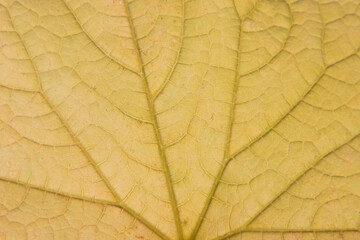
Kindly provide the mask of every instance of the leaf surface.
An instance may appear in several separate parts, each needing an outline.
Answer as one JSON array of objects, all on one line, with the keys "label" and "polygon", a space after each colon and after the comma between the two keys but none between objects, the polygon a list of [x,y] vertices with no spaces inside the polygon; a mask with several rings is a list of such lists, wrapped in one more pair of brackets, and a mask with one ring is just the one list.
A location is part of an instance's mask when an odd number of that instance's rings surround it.
[{"label": "leaf surface", "polygon": [[274,239],[360,239],[360,24],[360,2],[356,0],[224,0],[220,1],[202,0],[78,0],[2,0],[0,7],[0,239],[239,239],[243,240]]}]

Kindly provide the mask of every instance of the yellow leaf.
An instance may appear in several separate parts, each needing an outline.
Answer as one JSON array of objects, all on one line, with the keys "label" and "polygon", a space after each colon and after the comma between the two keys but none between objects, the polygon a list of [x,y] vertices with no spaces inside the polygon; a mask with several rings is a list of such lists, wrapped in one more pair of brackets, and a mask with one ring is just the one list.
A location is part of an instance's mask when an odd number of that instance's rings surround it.
[{"label": "yellow leaf", "polygon": [[360,0],[116,0],[1,0],[0,5],[0,239],[108,240],[117,239],[216,239],[263,240],[360,239]]}]

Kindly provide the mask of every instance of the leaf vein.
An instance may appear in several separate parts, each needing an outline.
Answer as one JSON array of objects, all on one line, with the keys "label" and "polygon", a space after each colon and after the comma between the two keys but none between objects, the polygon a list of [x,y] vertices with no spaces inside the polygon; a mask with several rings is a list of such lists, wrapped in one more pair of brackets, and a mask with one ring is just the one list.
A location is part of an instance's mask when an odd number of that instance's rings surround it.
[{"label": "leaf vein", "polygon": [[172,77],[174,73],[176,66],[177,66],[181,51],[183,44],[184,39],[185,21],[185,3],[186,2],[182,1],[182,5],[183,9],[182,14],[182,29],[180,35],[180,45],[179,49],[176,53],[176,56],[174,64],[173,63],[172,67],[165,80],[161,85],[159,89],[156,91],[152,97],[152,99],[154,102],[157,98],[165,88]]},{"label": "leaf vein", "polygon": [[147,221],[140,217],[140,215],[128,207],[124,204],[115,190],[103,173],[94,160],[86,150],[79,140],[68,125],[62,118],[60,114],[48,99],[43,90],[42,87],[38,70],[30,55],[26,45],[20,33],[18,33],[14,24],[9,10],[5,8],[9,16],[12,25],[16,33],[23,44],[26,53],[30,60],[40,85],[39,94],[41,94],[46,102],[47,102],[49,106],[56,115],[60,121],[62,125],[66,128],[69,134],[73,139],[76,144],[92,166],[93,166],[95,170],[103,181],[114,197],[117,203],[122,205],[124,210],[125,210],[131,215],[135,218],[139,219],[144,225],[157,234],[163,238],[164,234],[158,234],[161,232]]},{"label": "leaf vein", "polygon": [[359,136],[360,136],[360,134],[357,134],[348,140],[344,143],[322,156],[316,161],[312,164],[312,166],[307,169],[301,173],[300,173],[298,177],[293,181],[282,191],[264,207],[259,210],[253,217],[246,222],[242,228],[238,228],[224,235],[214,239],[224,239],[233,236],[238,233],[248,228],[249,225],[253,222],[277,200],[285,193],[296,183],[303,177],[311,170],[317,166],[322,160],[334,152],[350,142]]},{"label": "leaf vein", "polygon": [[28,188],[56,195],[67,198],[83,201],[91,203],[101,204],[105,206],[111,206],[120,208],[124,210],[141,223],[143,224],[156,234],[163,239],[168,240],[169,240],[169,238],[139,214],[133,211],[130,207],[123,203],[118,202],[114,202],[98,199],[72,194],[62,192],[35,185],[12,179],[0,176],[0,181],[6,182],[22,186]]},{"label": "leaf vein", "polygon": [[63,2],[65,6],[68,10],[71,15],[73,16],[80,28],[86,35],[91,41],[98,50],[99,50],[106,56],[111,60],[119,65],[123,68],[128,70],[138,75],[139,75],[138,71],[135,70],[128,66],[124,63],[113,57],[108,53],[99,45],[98,45],[92,37],[87,33],[78,19],[71,8],[70,8],[66,2],[66,0],[63,0]]},{"label": "leaf vein", "polygon": [[143,81],[144,88],[146,95],[148,105],[153,124],[154,133],[157,140],[157,145],[165,175],[166,183],[170,199],[172,209],[175,220],[175,223],[179,239],[182,240],[183,238],[183,234],[176,198],[170,174],[169,166],[168,166],[165,152],[165,148],[160,133],[156,115],[155,112],[153,99],[152,99],[144,67],[143,59],[142,59],[139,45],[134,25],[129,7],[128,1],[124,0],[125,9],[127,13],[128,19],[132,34],[135,48],[137,52],[138,60],[141,66],[141,72],[140,74]]}]

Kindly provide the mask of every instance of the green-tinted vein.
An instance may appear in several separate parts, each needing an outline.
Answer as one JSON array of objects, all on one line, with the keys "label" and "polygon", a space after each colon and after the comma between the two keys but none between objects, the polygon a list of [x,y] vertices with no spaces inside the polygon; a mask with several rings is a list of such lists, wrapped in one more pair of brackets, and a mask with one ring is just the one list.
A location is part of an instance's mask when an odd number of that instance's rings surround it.
[{"label": "green-tinted vein", "polygon": [[359,229],[350,229],[352,228],[346,229],[270,229],[272,230],[266,229],[246,229],[242,228],[244,229],[239,229],[239,232],[235,234],[231,235],[225,235],[212,239],[213,240],[224,240],[236,235],[243,233],[278,233],[282,234],[291,233],[311,233],[315,234],[324,233],[340,233],[349,232],[360,233]]},{"label": "green-tinted vein", "polygon": [[150,91],[147,79],[145,72],[144,65],[141,55],[140,48],[138,42],[136,33],[128,3],[126,0],[124,0],[124,3],[128,18],[129,23],[131,30],[134,42],[135,47],[137,52],[138,60],[141,65],[141,76],[143,80],[144,88],[146,95],[148,105],[151,118],[153,123],[153,127],[157,141],[157,144],[162,164],[164,171],[166,182],[170,200],[173,213],[178,236],[179,240],[183,239],[183,234],[177,203],[175,194],[166,157],[164,145],[160,133],[157,118],[155,113],[154,104]]},{"label": "green-tinted vein", "polygon": [[[199,230],[203,220],[209,208],[214,195],[224,173],[226,168],[231,160],[238,156],[242,152],[249,148],[259,140],[268,134],[281,123],[281,121],[287,117],[302,101],[311,91],[325,74],[327,69],[341,62],[346,60],[356,54],[360,50],[358,49],[355,53],[348,56],[340,60],[325,67],[320,75],[303,95],[298,102],[291,107],[287,113],[270,127],[262,134],[256,137],[253,141],[246,145],[234,154],[228,156],[227,157],[225,153],[226,158],[223,163],[216,177],[209,194],[207,197],[204,208],[203,209],[198,220],[195,228],[192,234],[191,240],[195,238]],[[226,138],[228,139],[227,144],[230,144],[230,138]],[[229,150],[225,149],[226,153]],[[231,134],[228,136],[231,137]],[[231,118],[233,117],[231,114]]]},{"label": "green-tinted vein", "polygon": [[288,9],[290,18],[290,26],[287,33],[287,36],[283,43],[278,52],[277,52],[270,58],[269,58],[267,62],[260,67],[256,69],[241,75],[240,76],[240,77],[244,77],[260,71],[274,61],[280,54],[285,48],[290,36],[290,34],[292,30],[294,25],[293,23],[292,12],[290,7],[288,3],[284,0]]},{"label": "green-tinted vein", "polygon": [[154,102],[156,99],[164,89],[168,83],[171,79],[173,75],[178,62],[183,44],[184,37],[185,23],[185,3],[186,2],[182,1],[182,27],[180,35],[180,44],[179,49],[176,54],[177,54],[173,65],[170,71],[166,77],[165,81],[161,84],[160,88],[153,94],[152,99]]},{"label": "green-tinted vein", "polygon": [[117,59],[113,57],[109,54],[98,44],[96,42],[85,30],[73,11],[68,5],[66,2],[66,0],[63,0],[64,5],[65,5],[69,12],[74,18],[78,24],[80,28],[92,42],[99,51],[101,52],[111,60],[116,63],[123,68],[132,72],[138,75],[139,75],[139,72],[136,70],[128,66],[124,63]]},{"label": "green-tinted vein", "polygon": [[39,92],[52,110],[55,114],[61,123],[68,132],[77,146],[89,162],[93,167],[99,176],[103,181],[112,194],[116,202],[120,206],[131,215],[142,223],[155,233],[162,237],[165,235],[159,231],[159,230],[147,221],[146,221],[137,213],[125,204],[123,202],[114,188],[109,181],[104,175],[100,168],[97,165],[95,161],[91,156],[86,150],[79,140],[76,135],[71,129],[69,125],[65,122],[56,108],[47,97],[43,90],[42,85],[40,80],[40,76],[35,63],[34,64],[32,58],[30,55],[25,42],[20,34],[17,32],[10,13],[7,8],[5,8],[8,12],[9,17],[13,26],[14,30],[23,44],[26,53],[33,66],[33,69],[39,82],[40,87]]},{"label": "green-tinted vein", "polygon": [[[127,67],[122,66],[120,62],[113,58],[103,50],[102,49],[90,36],[84,29],[76,16],[73,12],[71,8],[66,4],[65,0],[63,0],[65,6],[69,12],[73,17],[81,29],[92,42],[96,48],[100,50],[101,52],[102,53],[112,61],[116,63],[122,67],[134,73],[139,76],[140,76],[139,73],[134,70],[132,70]],[[105,96],[104,96],[101,94],[87,83],[84,81],[82,81],[85,85],[94,90],[94,92],[105,99],[119,110],[120,112],[128,117],[138,121],[146,123],[150,123],[148,120],[142,119],[130,114],[114,104],[112,100]]]},{"label": "green-tinted vein", "polygon": [[238,228],[230,232],[215,239],[225,239],[232,236],[237,234],[248,228],[248,226],[252,223],[265,211],[276,201],[285,193],[296,183],[310,171],[314,168],[325,158],[334,152],[350,142],[359,136],[360,134],[356,134],[356,135],[344,143],[339,146],[335,149],[322,156],[316,161],[307,169],[298,175],[296,179],[294,180],[282,191],[273,199],[256,213],[253,217],[248,220],[244,225],[244,227]]},{"label": "green-tinted vein", "polygon": [[[229,118],[227,133],[224,149],[224,161],[228,158],[230,147],[230,141],[232,133],[232,128],[234,119],[234,115],[236,103],[237,94],[240,80],[239,70],[240,64],[240,53],[241,46],[242,26],[242,22],[240,16],[238,15],[240,23],[239,35],[238,40],[237,58],[235,65],[235,70],[236,70],[233,89],[232,95],[232,99],[230,111]],[[206,199],[204,206],[198,218],[194,229],[191,235],[190,239],[195,239],[198,233],[204,218],[210,206],[210,204],[218,186],[218,183],[226,166],[226,162],[223,162],[211,188],[209,194]]]},{"label": "green-tinted vein", "polygon": [[139,214],[135,212],[125,204],[123,203],[118,203],[99,199],[91,198],[83,196],[67,193],[62,192],[39,186],[4,177],[0,176],[0,181],[8,182],[14,184],[22,186],[28,188],[52,194],[71,199],[83,201],[90,203],[100,204],[106,206],[111,206],[120,208],[124,210],[141,223],[143,224],[161,238],[166,240],[170,239],[162,232],[145,219]]}]

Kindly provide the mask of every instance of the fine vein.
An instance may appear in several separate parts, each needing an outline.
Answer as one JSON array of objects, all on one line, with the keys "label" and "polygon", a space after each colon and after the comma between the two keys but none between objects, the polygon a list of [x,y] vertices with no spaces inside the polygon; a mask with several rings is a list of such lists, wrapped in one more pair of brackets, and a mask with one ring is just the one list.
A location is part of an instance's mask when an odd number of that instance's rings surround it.
[{"label": "fine vein", "polygon": [[239,231],[235,234],[228,234],[217,237],[211,240],[222,240],[227,239],[235,235],[243,233],[263,233],[261,234],[268,233],[278,233],[282,234],[291,233],[311,233],[315,234],[324,233],[340,233],[349,232],[360,233],[359,229],[351,229],[353,228],[345,229],[269,229],[251,229],[241,228],[243,229],[238,229]]},{"label": "fine vein", "polygon": [[63,0],[63,2],[65,6],[68,10],[71,15],[73,16],[80,28],[93,43],[97,49],[101,52],[111,60],[119,65],[123,68],[128,70],[138,75],[139,75],[138,71],[128,66],[124,63],[117,59],[113,57],[103,49],[100,45],[96,44],[95,40],[88,34],[80,23],[80,22],[77,17],[73,12],[73,11],[68,5],[66,2],[66,0]]},{"label": "fine vein", "polygon": [[152,97],[153,101],[157,100],[156,99],[164,89],[172,77],[175,71],[175,69],[177,65],[183,44],[184,39],[185,21],[185,3],[186,2],[182,1],[183,12],[182,13],[182,27],[180,35],[180,46],[176,56],[175,61],[172,67],[165,80],[161,85],[159,89],[156,91]]},{"label": "fine vein", "polygon": [[126,0],[124,0],[124,3],[128,18],[129,23],[131,30],[134,42],[135,47],[137,52],[138,60],[141,65],[141,76],[143,80],[144,88],[146,94],[150,115],[152,119],[154,132],[157,140],[157,144],[166,180],[167,187],[170,199],[172,209],[175,220],[175,223],[177,231],[178,237],[180,240],[183,239],[183,233],[179,213],[175,194],[171,179],[170,172],[166,157],[164,145],[160,133],[157,119],[155,113],[153,98],[151,95],[147,79],[145,72],[144,65],[140,50],[134,25],[128,3]]},{"label": "fine vein", "polygon": [[282,191],[273,199],[256,213],[256,214],[245,223],[243,227],[239,228],[236,229],[226,234],[214,239],[225,239],[239,233],[245,229],[247,229],[250,224],[252,223],[265,211],[276,201],[285,193],[296,183],[310,171],[316,167],[322,160],[334,152],[350,142],[359,136],[360,134],[356,134],[356,135],[347,141],[336,148],[332,150],[326,154],[322,156],[316,161],[312,164],[312,166],[307,169],[301,173],[300,173],[298,177],[294,180]]},{"label": "fine vein", "polygon": [[[214,195],[224,173],[226,168],[230,161],[249,148],[259,140],[268,134],[281,123],[281,121],[289,115],[302,101],[306,97],[322,78],[325,74],[327,69],[335,65],[348,59],[357,53],[360,49],[359,47],[355,53],[350,55],[331,64],[323,68],[323,70],[320,75],[309,88],[300,99],[300,100],[289,109],[287,113],[270,127],[262,134],[257,137],[251,142],[243,147],[235,153],[230,155],[229,150],[231,135],[232,124],[233,120],[234,108],[233,109],[230,116],[231,120],[230,133],[229,132],[226,144],[225,153],[225,158],[221,167],[218,173],[215,178],[214,182],[207,198],[203,209],[198,220],[190,239],[195,239],[198,232],[205,216],[209,208],[212,201]],[[239,79],[237,79],[236,85],[237,83],[238,85]],[[240,74],[237,78],[241,77]],[[238,56],[238,62],[240,57]],[[249,16],[248,14],[245,18]],[[240,41],[239,44],[240,47]]]},{"label": "fine vein", "polygon": [[[224,161],[228,158],[230,146],[230,142],[232,131],[232,127],[234,119],[234,112],[236,103],[236,99],[240,78],[239,72],[240,60],[240,50],[242,31],[242,22],[240,16],[238,15],[240,22],[239,38],[238,39],[237,60],[235,65],[236,71],[235,75],[233,92],[231,106],[227,133],[225,145],[224,149]],[[207,212],[210,206],[213,197],[215,193],[218,186],[218,183],[226,166],[226,162],[223,162],[219,171],[219,173],[216,177],[209,193],[208,197],[207,197],[203,208],[197,221],[194,229],[191,235],[190,239],[195,239],[199,231],[200,227]]]},{"label": "fine vein", "polygon": [[135,212],[123,202],[114,188],[110,183],[101,170],[97,165],[95,161],[86,150],[68,124],[63,119],[60,114],[55,107],[47,97],[43,90],[40,78],[39,72],[30,55],[25,42],[20,34],[16,30],[15,26],[12,19],[11,15],[7,8],[5,8],[7,11],[10,19],[13,26],[14,30],[23,44],[26,53],[32,65],[40,86],[39,92],[67,131],[72,138],[74,142],[78,147],[88,161],[93,167],[105,184],[109,190],[112,194],[117,204],[120,206],[131,215],[136,219],[137,219],[141,222],[151,230],[160,236],[165,236],[159,230],[147,221],[142,218],[139,214]]},{"label": "fine vein", "polygon": [[28,188],[48,193],[67,198],[83,201],[90,203],[101,204],[105,206],[109,206],[118,207],[125,210],[128,213],[141,223],[145,225],[147,227],[157,235],[163,239],[169,240],[169,238],[163,233],[154,226],[140,215],[127,206],[126,204],[122,203],[118,203],[110,201],[92,198],[87,197],[68,193],[61,192],[44,187],[39,186],[23,182],[0,176],[0,181],[8,182],[14,184],[22,186]]}]

